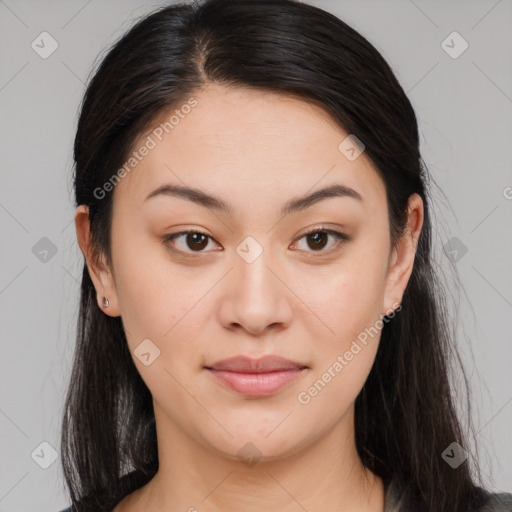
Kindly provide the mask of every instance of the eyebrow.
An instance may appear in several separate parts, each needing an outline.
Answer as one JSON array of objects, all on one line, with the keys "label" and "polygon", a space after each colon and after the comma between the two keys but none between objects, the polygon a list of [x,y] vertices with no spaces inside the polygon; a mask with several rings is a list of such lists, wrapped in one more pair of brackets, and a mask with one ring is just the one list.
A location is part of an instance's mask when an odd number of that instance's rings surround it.
[{"label": "eyebrow", "polygon": [[[229,204],[220,198],[213,196],[193,187],[169,184],[165,184],[152,191],[144,200],[144,202],[151,198],[163,195],[164,196],[183,198],[205,207],[229,214],[233,214],[233,207]],[[340,184],[334,184],[307,195],[297,198],[292,199],[283,206],[281,212],[282,216],[288,215],[306,209],[324,199],[336,197],[350,197],[363,203],[363,199],[360,193],[350,187]]]}]

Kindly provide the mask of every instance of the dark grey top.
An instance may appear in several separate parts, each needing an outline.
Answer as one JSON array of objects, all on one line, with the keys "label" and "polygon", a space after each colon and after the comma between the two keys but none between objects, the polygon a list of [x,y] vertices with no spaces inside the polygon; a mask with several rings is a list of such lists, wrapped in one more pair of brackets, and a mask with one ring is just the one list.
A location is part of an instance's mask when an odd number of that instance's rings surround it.
[{"label": "dark grey top", "polygon": [[[385,508],[384,512],[417,512],[414,507],[406,503],[407,497],[405,492],[400,491],[394,482],[392,481],[386,489],[385,504]],[[492,494],[485,506],[477,512],[512,512],[512,494],[508,493],[500,493],[496,494]],[[72,512],[71,506],[60,512]]]},{"label": "dark grey top", "polygon": [[[417,512],[416,507],[415,507],[409,503],[407,493],[400,490],[393,480],[386,489],[385,508],[384,512]],[[499,493],[495,494],[491,494],[486,504],[477,511],[479,512],[512,512],[512,494],[508,493]]]}]

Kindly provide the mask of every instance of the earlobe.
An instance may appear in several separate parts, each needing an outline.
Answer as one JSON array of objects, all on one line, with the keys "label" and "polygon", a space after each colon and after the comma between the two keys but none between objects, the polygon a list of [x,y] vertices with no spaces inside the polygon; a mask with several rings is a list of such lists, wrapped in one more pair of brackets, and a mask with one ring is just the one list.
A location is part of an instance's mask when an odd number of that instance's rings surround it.
[{"label": "earlobe", "polygon": [[79,205],[75,212],[75,224],[77,239],[88,269],[88,271],[96,291],[97,301],[98,305],[104,313],[114,317],[120,315],[114,278],[112,273],[106,264],[104,254],[99,254],[94,245],[91,236],[90,227],[89,211],[87,205]]}]

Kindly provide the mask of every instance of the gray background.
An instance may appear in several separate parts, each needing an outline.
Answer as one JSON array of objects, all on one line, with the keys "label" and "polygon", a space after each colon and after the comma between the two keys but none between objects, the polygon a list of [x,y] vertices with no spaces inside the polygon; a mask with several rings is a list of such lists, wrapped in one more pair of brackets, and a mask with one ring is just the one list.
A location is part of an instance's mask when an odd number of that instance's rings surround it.
[{"label": "gray background", "polygon": [[[44,470],[35,460],[47,461],[50,450],[39,445],[45,441],[59,451],[60,417],[73,349],[82,259],[75,239],[71,182],[72,144],[78,109],[86,80],[98,55],[138,17],[160,4],[131,1],[0,1],[0,95],[1,119],[0,224],[1,228],[0,275],[1,346],[0,369],[0,511],[55,511],[67,505],[59,459]],[[484,472],[491,488],[512,491],[512,404],[511,373],[512,347],[509,321],[512,315],[512,239],[510,232],[512,217],[511,125],[512,87],[511,46],[512,6],[511,0],[448,1],[324,1],[310,2],[336,14],[370,40],[389,62],[412,102],[419,120],[423,158],[446,198],[436,194],[436,250],[443,269],[453,261],[464,288],[452,293],[460,299],[461,320],[457,325],[460,344],[474,396],[474,417]],[[44,60],[30,45],[45,30],[59,43],[56,51]],[[448,54],[462,49],[460,38],[442,42],[455,30],[470,45],[457,59]],[[55,246],[56,254],[38,252],[49,244],[45,237]]]}]

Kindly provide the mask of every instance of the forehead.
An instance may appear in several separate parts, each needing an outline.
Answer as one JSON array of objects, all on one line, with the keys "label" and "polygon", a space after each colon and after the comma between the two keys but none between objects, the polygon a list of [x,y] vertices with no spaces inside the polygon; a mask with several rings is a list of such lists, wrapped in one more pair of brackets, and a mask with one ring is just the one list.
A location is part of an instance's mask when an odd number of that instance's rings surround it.
[{"label": "forehead", "polygon": [[115,193],[129,199],[131,203],[141,204],[149,193],[163,184],[170,183],[200,188],[217,196],[233,198],[240,196],[246,197],[249,190],[253,196],[270,198],[269,192],[285,199],[337,182],[356,189],[371,202],[384,193],[384,186],[364,151],[356,160],[349,160],[340,149],[340,144],[350,135],[321,107],[298,98],[266,91],[242,89],[217,85],[210,85],[184,99],[181,106],[190,104],[190,97],[196,102],[193,108],[182,108],[178,105],[154,120],[132,147],[136,151],[146,144],[152,148],[117,186]]}]

